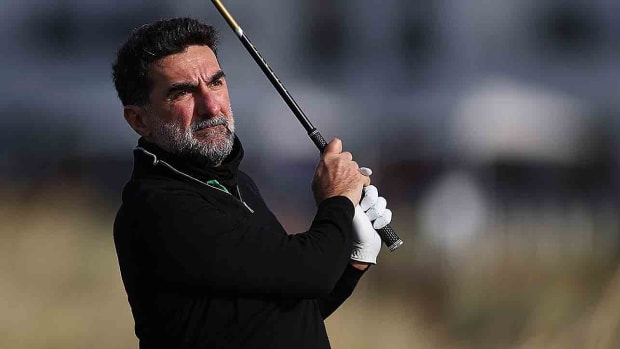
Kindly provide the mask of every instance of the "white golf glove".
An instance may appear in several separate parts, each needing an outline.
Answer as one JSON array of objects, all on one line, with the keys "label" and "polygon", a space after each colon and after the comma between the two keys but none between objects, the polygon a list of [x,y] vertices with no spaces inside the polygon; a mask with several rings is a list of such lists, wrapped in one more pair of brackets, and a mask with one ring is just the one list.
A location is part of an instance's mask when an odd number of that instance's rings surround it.
[{"label": "white golf glove", "polygon": [[[364,188],[364,198],[359,205],[355,206],[355,214],[353,220],[353,227],[354,235],[353,250],[351,255],[351,259],[356,261],[374,264],[376,264],[376,260],[381,248],[381,239],[375,230],[383,227],[390,223],[392,214],[390,210],[386,209],[387,203],[385,199],[378,196],[377,188],[371,185]],[[374,224],[370,221],[375,220]]]},{"label": "white golf glove", "polygon": [[370,185],[364,188],[364,196],[359,205],[371,221],[374,221],[373,224],[374,229],[380,229],[387,225],[391,222],[392,214],[391,210],[387,209],[387,201],[383,197],[379,197],[377,187]]}]

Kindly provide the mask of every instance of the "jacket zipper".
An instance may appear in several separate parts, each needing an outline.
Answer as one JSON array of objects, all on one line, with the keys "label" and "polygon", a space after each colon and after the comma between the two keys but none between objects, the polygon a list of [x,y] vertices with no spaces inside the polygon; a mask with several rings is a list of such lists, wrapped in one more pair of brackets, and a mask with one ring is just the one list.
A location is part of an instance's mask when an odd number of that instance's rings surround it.
[{"label": "jacket zipper", "polygon": [[173,166],[162,160],[157,159],[157,156],[154,154],[141,147],[137,147],[133,150],[139,150],[149,156],[153,157],[153,165],[156,166],[160,163],[170,170],[177,174],[199,183],[210,188],[215,189],[224,193],[231,196],[242,203],[246,207],[250,213],[254,213],[254,210],[244,201],[243,201],[239,187],[236,184],[236,189],[240,199],[235,198],[232,194],[228,192],[204,182],[181,171],[173,167]]}]

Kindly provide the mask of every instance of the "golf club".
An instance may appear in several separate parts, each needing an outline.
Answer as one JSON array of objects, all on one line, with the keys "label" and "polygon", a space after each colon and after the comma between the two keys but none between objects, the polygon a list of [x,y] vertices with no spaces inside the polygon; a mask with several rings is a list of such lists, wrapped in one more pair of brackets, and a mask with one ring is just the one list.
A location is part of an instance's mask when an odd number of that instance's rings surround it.
[{"label": "golf club", "polygon": [[[236,34],[244,46],[253,58],[292,111],[322,154],[327,144],[325,140],[316,128],[312,124],[275,74],[260,54],[228,11],[219,0],[211,0],[220,13]],[[391,252],[399,248],[403,243],[389,224],[377,231],[382,240]]]}]

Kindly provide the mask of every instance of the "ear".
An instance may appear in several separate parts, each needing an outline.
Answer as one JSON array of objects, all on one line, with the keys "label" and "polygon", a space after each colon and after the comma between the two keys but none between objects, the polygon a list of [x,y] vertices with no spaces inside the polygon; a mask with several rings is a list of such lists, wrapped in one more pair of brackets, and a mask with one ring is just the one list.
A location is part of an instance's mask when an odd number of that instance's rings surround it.
[{"label": "ear", "polygon": [[125,105],[124,108],[124,118],[133,129],[140,135],[147,138],[151,135],[150,124],[148,121],[149,116],[144,108],[136,105]]}]

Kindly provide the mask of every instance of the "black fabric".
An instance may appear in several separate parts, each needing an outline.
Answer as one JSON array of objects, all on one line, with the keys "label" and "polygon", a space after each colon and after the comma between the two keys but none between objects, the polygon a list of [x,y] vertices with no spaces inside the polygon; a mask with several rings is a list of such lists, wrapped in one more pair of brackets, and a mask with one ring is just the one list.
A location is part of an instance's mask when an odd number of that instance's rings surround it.
[{"label": "black fabric", "polygon": [[[122,276],[135,322],[135,330],[142,348],[330,348],[323,320],[349,296],[363,272],[349,266],[352,238],[353,206],[346,197],[333,197],[321,203],[309,230],[301,234],[288,235],[264,202],[256,185],[248,175],[237,169],[243,155],[241,143],[236,138],[233,152],[216,171],[174,156],[143,140],[138,143],[147,152],[135,150],[134,171],[123,192],[123,201],[114,225],[114,239]],[[242,200],[171,170],[168,165],[203,182],[214,179],[238,188]]]},{"label": "black fabric", "polygon": [[226,158],[221,166],[215,167],[206,166],[206,161],[200,159],[195,157],[180,157],[166,152],[156,145],[141,137],[138,142],[138,146],[152,153],[157,154],[158,158],[168,163],[177,169],[205,181],[212,179],[216,179],[221,184],[228,188],[232,192],[231,188],[234,188],[237,184],[237,180],[238,168],[244,155],[244,150],[239,140],[235,135],[233,150],[230,155]]}]

